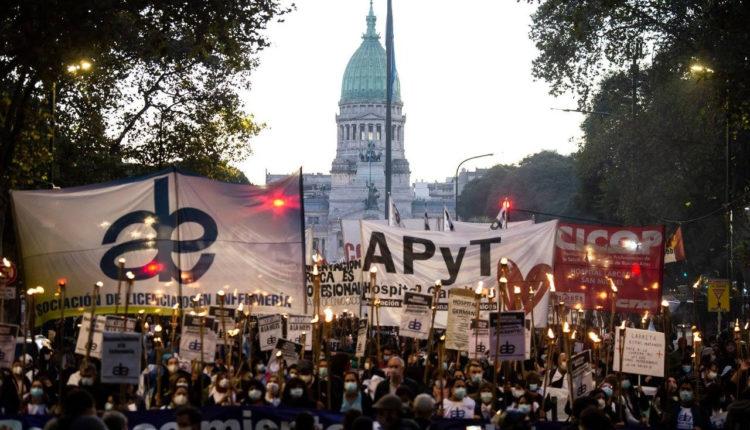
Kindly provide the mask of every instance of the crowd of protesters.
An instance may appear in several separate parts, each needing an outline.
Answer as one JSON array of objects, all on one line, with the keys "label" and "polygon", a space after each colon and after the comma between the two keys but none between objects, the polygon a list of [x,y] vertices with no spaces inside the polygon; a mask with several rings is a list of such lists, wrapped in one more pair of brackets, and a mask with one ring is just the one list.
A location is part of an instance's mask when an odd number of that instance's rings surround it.
[{"label": "crowd of protesters", "polygon": [[[123,412],[173,408],[185,420],[199,421],[199,407],[238,405],[304,409],[314,415],[318,410],[343,414],[344,429],[373,429],[373,422],[386,429],[408,428],[426,429],[437,419],[480,419],[504,429],[527,429],[542,421],[559,421],[573,429],[605,429],[619,426],[673,429],[727,429],[750,428],[750,354],[732,325],[725,330],[711,335],[704,333],[699,349],[682,333],[672,334],[665,356],[667,377],[659,378],[612,372],[610,335],[605,335],[592,364],[594,387],[571,403],[561,392],[570,393],[568,356],[552,343],[537,341],[532,359],[521,362],[503,362],[495,372],[494,363],[487,355],[444,352],[445,359],[439,364],[437,348],[428,358],[426,342],[392,336],[382,337],[379,357],[371,340],[366,358],[355,359],[351,332],[346,341],[314,360],[309,351],[296,363],[282,363],[250,342],[235,347],[231,357],[224,356],[227,351],[220,346],[212,363],[185,362],[168,344],[156,358],[151,333],[145,333],[144,367],[138,386],[103,384],[99,380],[100,364],[97,359],[84,360],[64,346],[61,350],[45,340],[40,348],[17,358],[11,368],[0,371],[0,412],[5,415],[56,415],[48,429],[97,428],[99,421],[109,428],[128,428]],[[307,428],[308,415],[299,417],[297,430]],[[594,349],[586,340],[579,349]]]}]

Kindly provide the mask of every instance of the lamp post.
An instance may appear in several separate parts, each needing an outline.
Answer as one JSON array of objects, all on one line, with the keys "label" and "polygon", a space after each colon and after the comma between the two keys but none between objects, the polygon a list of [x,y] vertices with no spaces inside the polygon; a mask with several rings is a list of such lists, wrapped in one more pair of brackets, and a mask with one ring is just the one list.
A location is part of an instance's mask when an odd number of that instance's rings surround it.
[{"label": "lamp post", "polygon": [[474,159],[492,156],[495,154],[493,153],[489,153],[487,154],[479,155],[468,158],[462,161],[458,164],[454,178],[455,186],[455,194],[454,199],[456,215],[456,219],[458,220],[458,208],[457,201],[459,192],[458,189],[458,176],[460,167],[466,162]]}]

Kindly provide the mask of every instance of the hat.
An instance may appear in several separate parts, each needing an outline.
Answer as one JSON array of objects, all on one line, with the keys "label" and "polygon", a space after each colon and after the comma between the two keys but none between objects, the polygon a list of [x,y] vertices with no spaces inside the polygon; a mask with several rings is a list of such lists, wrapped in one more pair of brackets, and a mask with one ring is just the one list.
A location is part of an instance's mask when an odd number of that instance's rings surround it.
[{"label": "hat", "polygon": [[403,406],[401,399],[397,396],[393,394],[389,394],[384,396],[373,405],[374,409],[391,410],[395,410],[402,411]]}]

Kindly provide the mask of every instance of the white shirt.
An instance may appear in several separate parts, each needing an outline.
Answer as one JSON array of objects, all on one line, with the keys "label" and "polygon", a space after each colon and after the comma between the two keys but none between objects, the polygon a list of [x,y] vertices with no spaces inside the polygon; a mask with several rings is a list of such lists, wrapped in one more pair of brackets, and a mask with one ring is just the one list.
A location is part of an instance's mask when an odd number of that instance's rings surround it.
[{"label": "white shirt", "polygon": [[694,430],[694,420],[691,409],[681,406],[677,418],[677,424],[676,428],[679,430]]},{"label": "white shirt", "polygon": [[469,397],[465,397],[460,401],[453,401],[448,398],[443,399],[443,418],[464,419],[472,419],[474,415],[475,405],[475,401]]}]

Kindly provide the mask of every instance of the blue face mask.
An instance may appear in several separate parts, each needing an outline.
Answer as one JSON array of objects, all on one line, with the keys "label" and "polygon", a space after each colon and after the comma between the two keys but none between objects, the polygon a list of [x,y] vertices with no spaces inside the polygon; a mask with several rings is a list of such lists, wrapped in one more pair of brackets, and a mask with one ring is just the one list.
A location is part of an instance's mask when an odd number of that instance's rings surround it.
[{"label": "blue face mask", "polygon": [[602,390],[608,398],[612,396],[613,395],[613,391],[612,387],[606,386],[601,388],[603,389]]},{"label": "blue face mask", "polygon": [[518,408],[518,411],[524,414],[528,414],[529,413],[531,409],[531,405],[527,404],[519,404],[517,410]]},{"label": "blue face mask", "polygon": [[536,384],[529,384],[529,390],[533,392],[537,391],[538,387],[538,385]]},{"label": "blue face mask", "polygon": [[454,394],[457,399],[462,400],[466,395],[466,388],[460,387],[454,389]]},{"label": "blue face mask", "polygon": [[680,399],[684,402],[691,402],[693,399],[693,391],[681,390],[680,393]]},{"label": "blue face mask", "polygon": [[627,389],[631,388],[631,384],[630,380],[622,380],[621,382],[621,386],[622,388],[627,390]]},{"label": "blue face mask", "polygon": [[682,368],[683,372],[686,373],[690,373],[692,369],[692,366],[690,365],[683,365]]}]

